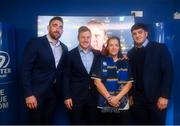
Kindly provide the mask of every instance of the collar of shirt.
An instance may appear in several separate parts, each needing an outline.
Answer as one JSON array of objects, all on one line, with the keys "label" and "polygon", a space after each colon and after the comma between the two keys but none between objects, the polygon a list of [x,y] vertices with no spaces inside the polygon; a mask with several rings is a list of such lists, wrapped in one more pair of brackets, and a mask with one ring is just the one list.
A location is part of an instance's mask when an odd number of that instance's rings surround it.
[{"label": "collar of shirt", "polygon": [[79,46],[78,45],[79,52],[85,53],[86,54],[92,52],[92,48],[90,48],[86,51],[82,48]]},{"label": "collar of shirt", "polygon": [[141,45],[144,47],[146,47],[149,42],[149,40],[147,38],[144,43]]},{"label": "collar of shirt", "polygon": [[51,38],[51,37],[48,33],[46,36],[50,44],[57,47],[60,46],[60,41],[59,40],[57,41]]}]

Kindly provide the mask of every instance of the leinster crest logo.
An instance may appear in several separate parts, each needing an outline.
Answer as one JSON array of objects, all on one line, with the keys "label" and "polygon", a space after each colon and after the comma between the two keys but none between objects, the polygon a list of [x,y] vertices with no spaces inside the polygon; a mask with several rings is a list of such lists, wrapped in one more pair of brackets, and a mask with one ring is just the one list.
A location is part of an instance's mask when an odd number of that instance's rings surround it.
[{"label": "leinster crest logo", "polygon": [[11,73],[11,69],[9,68],[8,67],[10,61],[10,57],[8,53],[4,51],[0,51],[0,78],[6,77],[7,75],[7,74]]},{"label": "leinster crest logo", "polygon": [[9,54],[3,51],[0,51],[0,68],[5,68],[9,65],[10,59]]}]

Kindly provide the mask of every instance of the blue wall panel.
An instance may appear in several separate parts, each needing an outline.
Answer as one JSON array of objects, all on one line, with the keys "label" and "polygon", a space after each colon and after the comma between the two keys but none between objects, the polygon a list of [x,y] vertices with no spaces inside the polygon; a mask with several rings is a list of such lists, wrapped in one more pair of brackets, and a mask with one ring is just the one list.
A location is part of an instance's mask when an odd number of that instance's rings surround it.
[{"label": "blue wall panel", "polygon": [[16,58],[15,37],[14,30],[13,26],[9,25],[5,23],[0,22],[0,124],[17,124],[18,122],[18,96],[17,91],[18,89],[16,79]]}]

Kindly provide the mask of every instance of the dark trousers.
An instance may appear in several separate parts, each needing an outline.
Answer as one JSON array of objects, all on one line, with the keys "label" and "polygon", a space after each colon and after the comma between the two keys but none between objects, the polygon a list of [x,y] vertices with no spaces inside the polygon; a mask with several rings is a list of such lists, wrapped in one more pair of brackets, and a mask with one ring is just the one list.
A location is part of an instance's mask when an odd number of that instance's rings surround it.
[{"label": "dark trousers", "polygon": [[35,125],[40,124],[38,125],[47,124],[53,124],[53,118],[56,106],[56,102],[57,98],[55,89],[53,88],[55,87],[50,87],[52,88],[49,88],[47,92],[43,95],[35,98],[37,98],[38,105],[37,109],[32,110],[28,110],[29,114],[29,123],[32,124],[37,124]]},{"label": "dark trousers", "polygon": [[120,113],[105,113],[101,112],[101,109],[98,109],[98,124],[103,125],[128,125],[129,117],[129,110],[122,110],[118,112]]},{"label": "dark trousers", "polygon": [[135,123],[139,125],[139,124],[150,125],[156,124],[157,125],[161,125],[165,124],[166,110],[159,110],[157,107],[157,101],[151,102],[149,102],[145,96],[145,94],[141,92],[142,93],[138,93],[138,91],[134,97],[134,104],[131,110],[132,110],[132,115],[133,113]]},{"label": "dark trousers", "polygon": [[96,119],[97,115],[97,106],[96,101],[93,97],[89,96],[89,97],[86,98],[88,99],[80,100],[73,100],[73,107],[71,113],[71,124],[96,124],[97,118]]}]

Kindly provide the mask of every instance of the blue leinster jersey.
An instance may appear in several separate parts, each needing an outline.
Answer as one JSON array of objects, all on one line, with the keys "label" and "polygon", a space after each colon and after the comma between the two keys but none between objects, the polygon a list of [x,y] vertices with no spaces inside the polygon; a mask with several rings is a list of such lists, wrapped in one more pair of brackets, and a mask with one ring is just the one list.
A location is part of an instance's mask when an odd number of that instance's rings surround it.
[{"label": "blue leinster jersey", "polygon": [[[94,71],[92,75],[92,79],[101,79],[107,90],[110,94],[111,95],[117,95],[121,90],[125,84],[129,81],[133,81],[130,70],[128,72],[128,60],[124,60],[120,59],[118,61],[114,62],[115,61],[111,58],[113,57],[104,57],[98,62],[96,70]],[[129,95],[125,95],[120,101],[120,104],[118,108],[111,107],[106,100],[102,95],[99,96],[98,107],[102,109],[103,112],[119,112],[119,110],[125,110],[129,109],[128,96]]]}]

